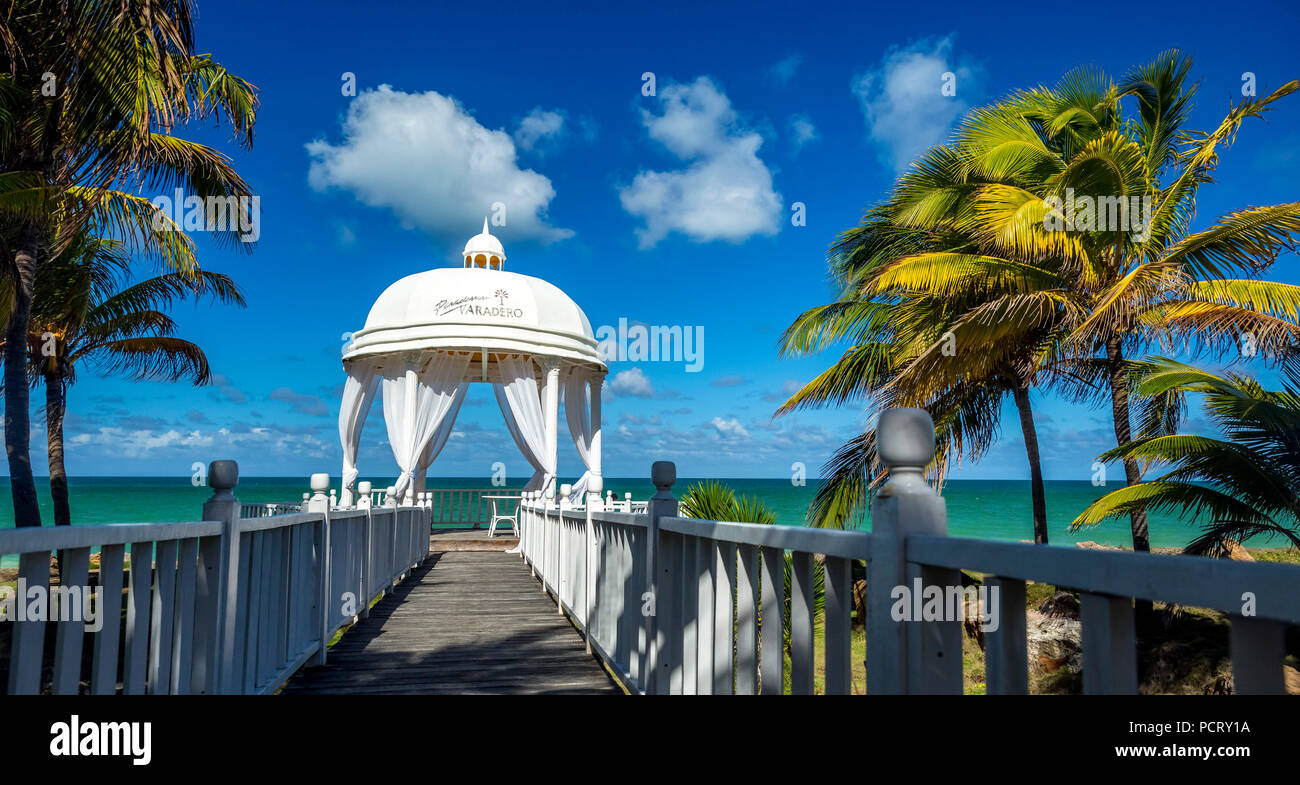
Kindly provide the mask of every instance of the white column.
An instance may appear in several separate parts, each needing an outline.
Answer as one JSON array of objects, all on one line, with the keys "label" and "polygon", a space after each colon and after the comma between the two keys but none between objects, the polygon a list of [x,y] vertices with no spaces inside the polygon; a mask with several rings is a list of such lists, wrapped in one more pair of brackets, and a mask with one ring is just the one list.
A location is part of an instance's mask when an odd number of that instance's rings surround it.
[{"label": "white column", "polygon": [[602,403],[601,398],[604,374],[596,374],[590,380],[590,417],[592,436],[589,454],[590,465],[589,469],[590,475],[588,483],[588,508],[600,504],[603,485],[601,446]]},{"label": "white column", "polygon": [[[558,424],[560,363],[556,360],[544,360],[542,367],[545,373],[544,406],[546,445],[546,453],[550,458],[550,465],[553,469],[557,468],[558,446]],[[556,497],[555,476],[546,486],[546,497],[548,504]]]}]

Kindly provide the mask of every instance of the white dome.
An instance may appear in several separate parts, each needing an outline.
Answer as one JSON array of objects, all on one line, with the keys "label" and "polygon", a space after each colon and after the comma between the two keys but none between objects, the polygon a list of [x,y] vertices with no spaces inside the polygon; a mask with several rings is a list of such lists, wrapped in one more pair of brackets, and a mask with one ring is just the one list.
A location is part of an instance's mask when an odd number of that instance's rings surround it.
[{"label": "white dome", "polygon": [[361,357],[377,357],[421,350],[455,349],[548,356],[604,368],[590,323],[581,309],[562,291],[545,280],[509,272],[468,268],[440,268],[408,276],[390,285],[373,304],[363,330],[356,333],[343,358],[345,362]]},{"label": "white dome", "polygon": [[489,230],[487,218],[485,216],[483,230],[480,234],[474,236],[469,239],[462,253],[462,257],[472,257],[478,254],[494,255],[504,262],[505,258],[503,246],[499,239],[492,235]]}]

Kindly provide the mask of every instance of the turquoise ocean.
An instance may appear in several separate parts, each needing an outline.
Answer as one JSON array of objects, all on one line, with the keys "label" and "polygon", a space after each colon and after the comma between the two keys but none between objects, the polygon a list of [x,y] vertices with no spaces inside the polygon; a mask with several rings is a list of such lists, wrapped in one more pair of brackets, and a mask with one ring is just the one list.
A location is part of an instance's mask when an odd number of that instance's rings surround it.
[{"label": "turquoise ocean", "polygon": [[[188,521],[199,519],[203,502],[212,493],[205,487],[195,487],[187,477],[76,477],[69,480],[74,526],[111,523]],[[1027,481],[952,480],[944,486],[950,535],[1003,540],[1032,540],[1031,492]],[[1131,545],[1128,519],[1116,520],[1075,533],[1068,531],[1069,522],[1086,506],[1112,488],[1094,486],[1088,481],[1051,481],[1046,483],[1050,543],[1062,544],[1085,540],[1114,545]],[[779,525],[804,526],[804,516],[819,484],[811,479],[806,486],[793,486],[789,479],[720,479],[739,493],[760,497],[776,515]],[[244,502],[299,501],[308,487],[303,478],[247,477],[241,479],[235,493]],[[1183,546],[1197,533],[1197,527],[1173,514],[1152,514],[1149,525],[1152,546]],[[606,478],[606,487],[620,495],[631,492],[634,499],[646,499],[655,491],[647,479]],[[486,488],[492,484],[485,478],[428,478],[428,488]],[[14,527],[8,477],[0,477],[0,529]],[[41,491],[42,522],[51,526],[53,517],[46,479],[37,478]],[[698,479],[680,478],[673,490],[679,495]],[[1278,541],[1255,541],[1247,544],[1263,547],[1284,545]],[[364,478],[383,488],[392,478]],[[3,566],[10,566],[15,557],[3,554]]]}]

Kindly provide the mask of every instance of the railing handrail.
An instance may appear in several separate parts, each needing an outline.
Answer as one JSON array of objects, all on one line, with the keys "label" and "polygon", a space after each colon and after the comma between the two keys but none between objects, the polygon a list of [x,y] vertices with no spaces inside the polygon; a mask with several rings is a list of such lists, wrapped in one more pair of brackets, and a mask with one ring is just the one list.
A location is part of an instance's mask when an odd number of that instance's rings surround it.
[{"label": "railing handrail", "polygon": [[[1042,582],[1094,593],[1165,602],[1241,614],[1244,593],[1256,598],[1255,616],[1300,625],[1300,580],[1300,565],[1250,563],[1212,558],[1093,549],[966,538],[912,535],[907,538],[907,560],[922,565],[975,571],[1012,579]],[[1289,605],[1281,601],[1290,594],[1294,600]]]},{"label": "railing handrail", "polygon": [[222,525],[221,521],[195,521],[189,522],[127,523],[108,523],[80,526],[28,527],[0,530],[0,554],[21,554],[49,550],[62,550],[109,545],[124,545],[136,542],[166,540],[216,535],[220,533]]},{"label": "railing handrail", "polygon": [[[123,693],[271,693],[305,664],[324,664],[331,636],[358,616],[367,616],[372,601],[386,593],[429,553],[429,510],[420,506],[380,507],[346,511],[332,510],[318,480],[328,487],[328,475],[313,476],[314,497],[298,512],[243,518],[247,509],[232,493],[239,474],[233,461],[219,461],[208,467],[213,496],[205,502],[202,521],[166,523],[118,523],[62,527],[34,527],[0,531],[0,554],[19,555],[19,578],[30,586],[50,586],[50,553],[63,553],[60,586],[90,589],[91,551],[99,550],[99,590],[105,592],[95,611],[112,620],[85,640],[95,648],[89,676],[91,693],[116,693],[120,669]],[[13,619],[13,643],[7,679],[9,693],[36,693],[46,686],[45,618]],[[81,684],[84,612],[50,619],[59,629],[53,645],[54,676],[49,685],[55,694],[76,693]],[[126,610],[126,636],[122,639],[116,619]]]},{"label": "railing handrail", "polygon": [[[1235,692],[1282,693],[1285,625],[1300,624],[1300,566],[947,537],[945,503],[924,480],[923,469],[933,455],[933,422],[922,409],[883,411],[876,431],[880,453],[890,472],[889,482],[872,498],[872,529],[850,531],[682,518],[671,492],[676,469],[667,462],[656,463],[651,475],[658,492],[642,515],[610,511],[596,493],[577,506],[533,498],[522,503],[520,553],[558,607],[584,634],[589,648],[634,692],[756,692],[790,684],[794,693],[813,692],[815,595],[824,591],[825,692],[850,692],[850,617],[856,606],[865,611],[867,693],[871,694],[963,691],[963,622],[971,595],[961,570],[985,573],[974,607],[1001,620],[985,629],[982,643],[989,694],[1028,692],[1027,580],[1068,587],[1079,594],[1085,693],[1138,691],[1135,600],[1154,600],[1227,613]],[[896,616],[898,598],[937,590],[946,605],[937,617]],[[851,581],[855,563],[866,564],[865,608]]]},{"label": "railing handrail", "polygon": [[662,530],[719,541],[855,559],[868,560],[871,540],[870,533],[864,532],[752,523],[731,522],[675,517],[661,519],[659,525]]}]

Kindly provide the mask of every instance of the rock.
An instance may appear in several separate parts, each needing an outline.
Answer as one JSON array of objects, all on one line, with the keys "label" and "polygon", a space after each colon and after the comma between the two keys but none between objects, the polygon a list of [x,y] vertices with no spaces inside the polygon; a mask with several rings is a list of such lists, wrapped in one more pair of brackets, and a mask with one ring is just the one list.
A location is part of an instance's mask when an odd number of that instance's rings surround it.
[{"label": "rock", "polygon": [[1117,546],[1103,545],[1094,541],[1080,541],[1075,543],[1076,547],[1087,549],[1108,550],[1125,550],[1123,547]]},{"label": "rock", "polygon": [[1080,619],[1079,600],[1075,595],[1069,592],[1061,591],[1042,601],[1037,608],[1047,618],[1062,618],[1076,620]]},{"label": "rock", "polygon": [[852,590],[854,612],[856,625],[864,625],[866,616],[866,601],[867,581],[861,579],[854,582]]},{"label": "rock", "polygon": [[1030,666],[1040,672],[1051,672],[1065,668],[1073,672],[1080,672],[1082,665],[1081,624],[1078,620],[1063,618],[1042,618],[1027,619],[1027,649]]},{"label": "rock", "polygon": [[1254,562],[1255,560],[1245,547],[1235,540],[1228,539],[1223,542],[1223,556],[1231,560],[1249,562]]}]

